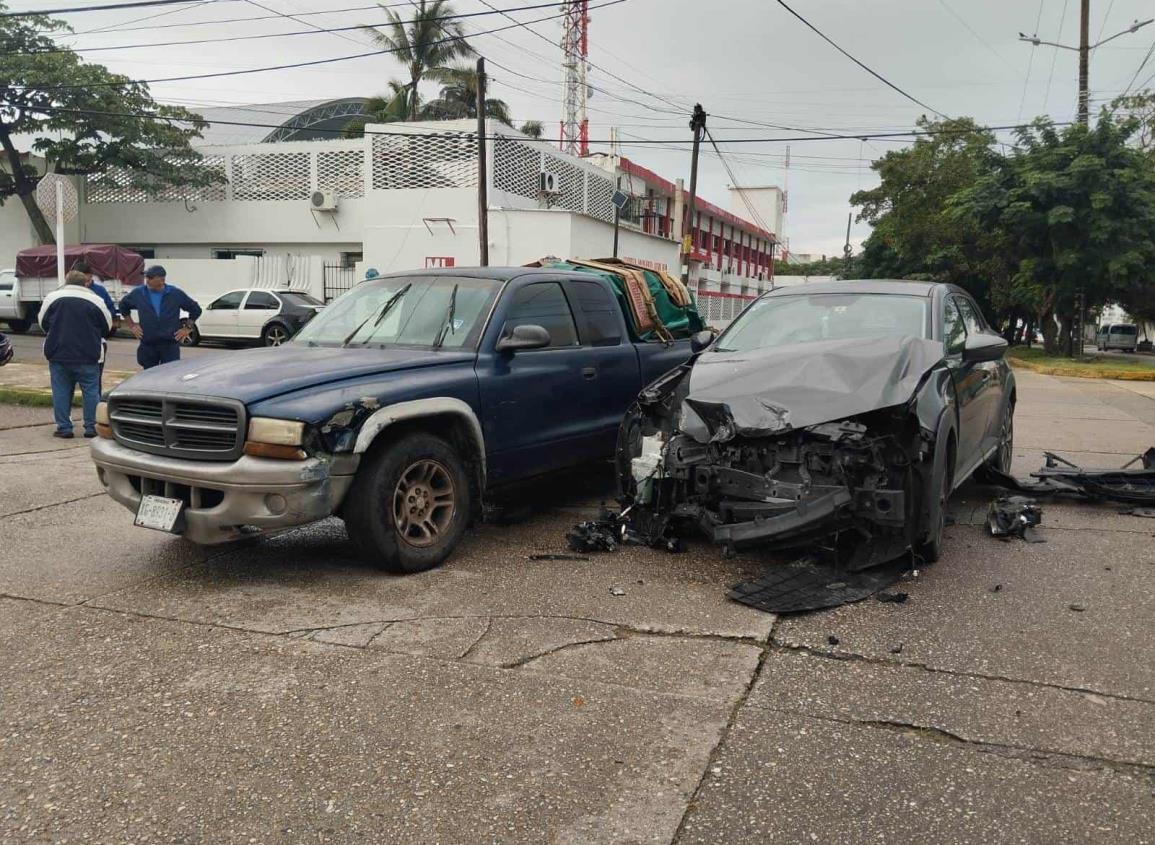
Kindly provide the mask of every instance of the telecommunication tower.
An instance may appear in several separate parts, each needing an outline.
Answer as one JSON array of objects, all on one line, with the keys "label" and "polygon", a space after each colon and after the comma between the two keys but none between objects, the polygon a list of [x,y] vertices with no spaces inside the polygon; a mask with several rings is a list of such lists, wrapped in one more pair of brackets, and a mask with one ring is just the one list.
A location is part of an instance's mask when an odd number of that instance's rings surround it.
[{"label": "telecommunication tower", "polygon": [[560,144],[562,150],[573,155],[588,156],[587,81],[588,59],[588,0],[569,0],[563,7],[563,32],[561,45],[563,53],[563,115],[561,123]]}]

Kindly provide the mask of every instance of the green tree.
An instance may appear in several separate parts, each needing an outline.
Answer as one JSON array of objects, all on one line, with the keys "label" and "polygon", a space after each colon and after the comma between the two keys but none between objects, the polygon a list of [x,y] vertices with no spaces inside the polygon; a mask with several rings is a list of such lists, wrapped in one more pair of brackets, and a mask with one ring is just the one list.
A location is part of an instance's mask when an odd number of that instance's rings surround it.
[{"label": "green tree", "polygon": [[409,90],[408,85],[397,80],[390,80],[388,84],[389,94],[385,96],[373,97],[368,99],[365,106],[365,114],[351,119],[344,124],[343,130],[351,136],[359,136],[363,134],[365,126],[370,123],[383,123],[400,122],[407,119],[407,110],[409,106]]},{"label": "green tree", "polygon": [[949,202],[955,193],[974,184],[976,179],[991,168],[996,158],[993,135],[966,118],[931,122],[923,117],[918,124],[926,133],[905,149],[890,151],[871,165],[881,179],[878,187],[853,193],[851,203],[862,208],[857,218],[873,227],[858,259],[858,269],[864,277],[905,278],[957,283],[976,297],[989,317],[1012,316],[1016,304],[1008,294],[1009,261],[998,233],[982,228],[977,222],[956,217],[949,212]]},{"label": "green tree", "polygon": [[[478,73],[474,67],[466,66],[459,66],[437,70],[430,75],[442,81],[439,97],[426,103],[420,110],[421,116],[426,119],[443,120],[448,119],[477,118]],[[513,125],[507,104],[503,100],[487,97],[485,103],[487,116],[507,125]]]},{"label": "green tree", "polygon": [[544,133],[544,129],[543,125],[540,121],[530,120],[522,123],[519,131],[523,134],[533,138],[541,138]]},{"label": "green tree", "polygon": [[[200,165],[201,156],[189,147],[205,123],[183,108],[156,104],[146,85],[113,73],[102,66],[82,61],[73,51],[60,47],[49,34],[71,32],[65,23],[42,15],[0,18],[0,146],[9,165],[0,171],[0,203],[14,196],[23,204],[41,243],[54,243],[53,233],[36,204],[33,194],[40,176],[22,160],[31,150],[47,159],[57,173],[96,175],[96,181],[109,180],[112,169],[132,187],[153,191],[175,186],[209,184],[221,177]],[[31,138],[30,149],[20,150],[24,138]],[[142,119],[135,114],[154,114],[158,119]]]},{"label": "green tree", "polygon": [[1115,121],[1105,110],[1094,128],[1075,125],[1059,130],[1043,118],[1018,133],[1017,147],[950,200],[955,219],[997,234],[1015,260],[1010,285],[1016,298],[1033,305],[1048,353],[1059,354],[1057,318],[1067,338],[1077,294],[1082,291],[1088,308],[1129,296],[1155,296],[1148,272],[1155,259],[1155,169],[1146,155],[1129,142],[1139,126],[1136,120]]},{"label": "green tree", "polygon": [[405,95],[402,99],[403,120],[416,120],[421,118],[420,83],[427,78],[441,79],[450,69],[453,61],[470,55],[474,52],[467,42],[464,27],[459,21],[443,19],[455,13],[450,0],[414,0],[412,18],[407,21],[386,5],[379,4],[390,22],[383,29],[367,26],[363,28],[382,49],[392,51],[394,57],[408,68],[409,80],[404,86]]}]

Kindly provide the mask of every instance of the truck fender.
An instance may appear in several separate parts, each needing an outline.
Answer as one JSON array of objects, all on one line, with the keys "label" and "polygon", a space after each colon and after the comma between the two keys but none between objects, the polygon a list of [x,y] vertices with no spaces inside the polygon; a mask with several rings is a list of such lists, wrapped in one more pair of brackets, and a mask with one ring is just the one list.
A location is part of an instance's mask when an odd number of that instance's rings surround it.
[{"label": "truck fender", "polygon": [[439,415],[452,415],[461,419],[465,424],[471,440],[477,451],[477,463],[480,488],[484,490],[486,474],[486,455],[483,432],[479,421],[473,409],[464,401],[450,397],[433,397],[391,404],[376,411],[365,420],[358,434],[353,451],[359,455],[366,452],[380,433],[395,423]]}]

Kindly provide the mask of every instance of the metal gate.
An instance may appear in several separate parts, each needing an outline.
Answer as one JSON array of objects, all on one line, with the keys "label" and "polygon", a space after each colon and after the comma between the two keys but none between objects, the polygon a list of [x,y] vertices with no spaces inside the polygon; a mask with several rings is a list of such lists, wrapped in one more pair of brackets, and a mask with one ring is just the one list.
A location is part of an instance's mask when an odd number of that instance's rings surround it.
[{"label": "metal gate", "polygon": [[324,264],[323,269],[323,281],[324,299],[326,303],[330,302],[353,287],[356,281],[355,268],[336,264]]}]

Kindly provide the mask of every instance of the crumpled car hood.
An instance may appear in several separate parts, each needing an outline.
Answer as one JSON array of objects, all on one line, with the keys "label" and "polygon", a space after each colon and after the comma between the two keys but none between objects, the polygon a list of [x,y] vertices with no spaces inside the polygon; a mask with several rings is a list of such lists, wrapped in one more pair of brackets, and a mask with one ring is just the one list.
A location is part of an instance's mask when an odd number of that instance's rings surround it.
[{"label": "crumpled car hood", "polygon": [[907,402],[917,390],[926,374],[942,360],[945,351],[941,342],[911,337],[881,337],[807,342],[744,352],[705,352],[693,363],[685,402],[707,423],[715,440],[725,440],[737,435],[762,436],[842,419]]}]

